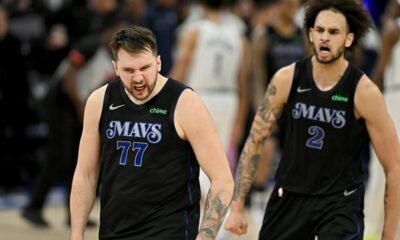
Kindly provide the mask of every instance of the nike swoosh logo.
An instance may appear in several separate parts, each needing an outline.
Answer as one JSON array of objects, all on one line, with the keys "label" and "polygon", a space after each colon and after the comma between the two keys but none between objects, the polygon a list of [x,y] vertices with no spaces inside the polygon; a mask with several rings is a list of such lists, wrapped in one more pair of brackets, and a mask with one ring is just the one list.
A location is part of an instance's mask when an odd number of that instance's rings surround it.
[{"label": "nike swoosh logo", "polygon": [[347,197],[351,195],[357,191],[357,189],[354,189],[350,191],[347,191],[347,188],[344,192],[344,196]]},{"label": "nike swoosh logo", "polygon": [[311,88],[306,88],[302,89],[300,86],[297,88],[297,92],[300,93],[311,91]]},{"label": "nike swoosh logo", "polygon": [[115,110],[124,106],[126,105],[124,104],[115,106],[114,107],[112,103],[109,107],[110,110]]}]

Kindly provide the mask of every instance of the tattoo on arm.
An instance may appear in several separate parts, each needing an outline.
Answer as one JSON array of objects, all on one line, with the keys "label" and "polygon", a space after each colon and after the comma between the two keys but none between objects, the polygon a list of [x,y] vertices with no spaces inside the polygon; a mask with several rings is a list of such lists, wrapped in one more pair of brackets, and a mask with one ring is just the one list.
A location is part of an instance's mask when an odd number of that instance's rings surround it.
[{"label": "tattoo on arm", "polygon": [[233,201],[239,199],[243,202],[250,188],[255,177],[256,172],[261,156],[260,156],[262,147],[264,142],[270,134],[275,125],[276,121],[280,116],[282,112],[282,108],[278,107],[271,103],[270,98],[276,95],[277,90],[272,81],[268,87],[267,92],[263,101],[259,107],[257,114],[254,120],[250,134],[246,142],[244,149],[241,153],[235,181],[235,188],[233,197]]},{"label": "tattoo on arm", "polygon": [[254,178],[260,158],[261,158],[260,154],[255,154],[251,156],[244,150],[241,155],[240,159],[245,158],[250,159],[250,161],[243,164],[239,163],[236,176],[235,183],[235,187],[233,197],[234,201],[235,200],[239,198],[243,203],[245,200],[245,198],[249,190]]},{"label": "tattoo on arm", "polygon": [[205,206],[204,214],[199,232],[201,236],[202,236],[204,240],[209,239],[215,239],[226,214],[230,203],[229,194],[224,191],[218,193],[214,195],[210,190],[208,194]]},{"label": "tattoo on arm", "polygon": [[268,87],[266,95],[258,110],[258,111],[257,115],[259,115],[261,119],[259,123],[257,124],[262,126],[257,126],[256,130],[263,132],[263,127],[267,127],[268,130],[271,131],[275,124],[276,120],[280,117],[282,110],[282,109],[275,106],[271,103],[269,99],[271,96],[275,96],[277,91],[275,86],[272,82]]}]

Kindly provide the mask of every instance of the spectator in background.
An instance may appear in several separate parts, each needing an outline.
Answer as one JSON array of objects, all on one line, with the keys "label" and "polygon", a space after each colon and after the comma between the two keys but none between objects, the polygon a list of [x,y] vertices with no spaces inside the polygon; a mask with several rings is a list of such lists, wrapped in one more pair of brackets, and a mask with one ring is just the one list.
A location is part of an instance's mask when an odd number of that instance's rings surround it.
[{"label": "spectator in background", "polygon": [[180,23],[181,19],[179,15],[178,8],[178,0],[155,0],[150,2],[146,9],[145,17],[144,22],[144,26],[152,30],[155,35],[157,40],[158,48],[159,53],[163,60],[160,73],[164,75],[168,75],[170,71],[173,64],[172,52],[175,45],[176,35],[176,30]]},{"label": "spectator in background", "polygon": [[[119,18],[115,16],[110,16],[103,19],[104,23],[101,34],[92,34],[82,39],[72,47],[68,57],[62,62],[53,77],[47,100],[48,104],[47,122],[49,129],[47,152],[45,163],[39,175],[35,185],[34,190],[28,204],[24,209],[22,213],[23,218],[39,227],[48,227],[48,222],[42,217],[42,211],[48,194],[56,179],[61,176],[64,181],[66,188],[66,199],[69,197],[73,174],[75,167],[77,158],[80,135],[82,130],[82,122],[84,106],[86,99],[93,90],[115,77],[115,73],[111,61],[111,56],[107,45],[114,31],[119,27],[121,23]],[[69,211],[69,201],[66,200],[67,213],[68,213],[66,222],[70,224]],[[93,221],[89,221],[87,226],[95,226]]]},{"label": "spectator in background", "polygon": [[2,113],[0,119],[0,141],[2,144],[2,149],[0,161],[0,188],[4,188],[7,190],[20,186],[21,182],[21,176],[20,169],[28,149],[26,135],[26,128],[29,120],[30,110],[28,105],[29,91],[29,86],[27,76],[28,69],[26,56],[22,52],[22,44],[20,40],[9,32],[8,12],[4,6],[0,3],[0,108]]},{"label": "spectator in background", "polygon": [[145,17],[147,6],[148,5],[147,0],[123,0],[122,2],[122,6],[121,8],[122,14],[130,24],[132,24],[142,26],[145,24]]},{"label": "spectator in background", "polygon": [[66,37],[65,37],[68,41],[69,46],[71,46],[86,35],[96,34],[100,34],[102,28],[104,24],[105,19],[116,14],[119,10],[120,6],[118,0],[86,0],[84,4],[77,3],[76,1],[72,1],[65,5],[60,9],[47,17],[49,28],[53,25],[61,25],[65,29]]}]

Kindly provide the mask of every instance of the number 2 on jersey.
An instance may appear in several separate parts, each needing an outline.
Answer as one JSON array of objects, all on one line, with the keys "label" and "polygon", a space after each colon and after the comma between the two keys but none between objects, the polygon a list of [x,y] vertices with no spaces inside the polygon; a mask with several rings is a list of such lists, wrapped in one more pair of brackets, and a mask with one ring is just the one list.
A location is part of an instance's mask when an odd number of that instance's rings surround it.
[{"label": "number 2 on jersey", "polygon": [[306,145],[307,147],[315,149],[321,150],[323,146],[323,140],[325,136],[325,132],[324,131],[321,127],[315,126],[311,126],[310,128],[309,126],[308,133],[312,136],[307,140]]},{"label": "number 2 on jersey", "polygon": [[[141,167],[144,153],[147,148],[148,144],[146,143],[136,142],[132,142],[132,143],[128,141],[117,141],[117,149],[122,149],[122,150],[119,163],[121,165],[126,165],[128,154],[129,148],[133,151],[137,150],[134,161],[134,166],[139,167]],[[130,148],[131,146],[132,145],[132,149]]]}]

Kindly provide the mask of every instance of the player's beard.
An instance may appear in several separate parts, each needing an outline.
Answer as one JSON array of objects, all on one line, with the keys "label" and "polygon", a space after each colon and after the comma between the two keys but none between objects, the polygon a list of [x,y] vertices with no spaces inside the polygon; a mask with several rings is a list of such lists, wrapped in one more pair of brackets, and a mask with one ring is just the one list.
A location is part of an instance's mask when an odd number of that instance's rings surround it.
[{"label": "player's beard", "polygon": [[150,85],[145,84],[145,88],[147,88],[147,94],[143,96],[139,95],[141,94],[136,94],[134,88],[135,88],[135,84],[133,83],[130,84],[132,85],[128,88],[126,88],[130,94],[132,96],[136,99],[140,101],[144,101],[151,96],[151,95],[155,88],[158,78],[158,74],[156,74],[155,79],[152,85],[148,86]]},{"label": "player's beard", "polygon": [[155,88],[158,78],[158,74],[156,74],[154,82],[152,86],[150,87],[149,88],[149,92],[147,97],[146,98],[150,97]]}]

